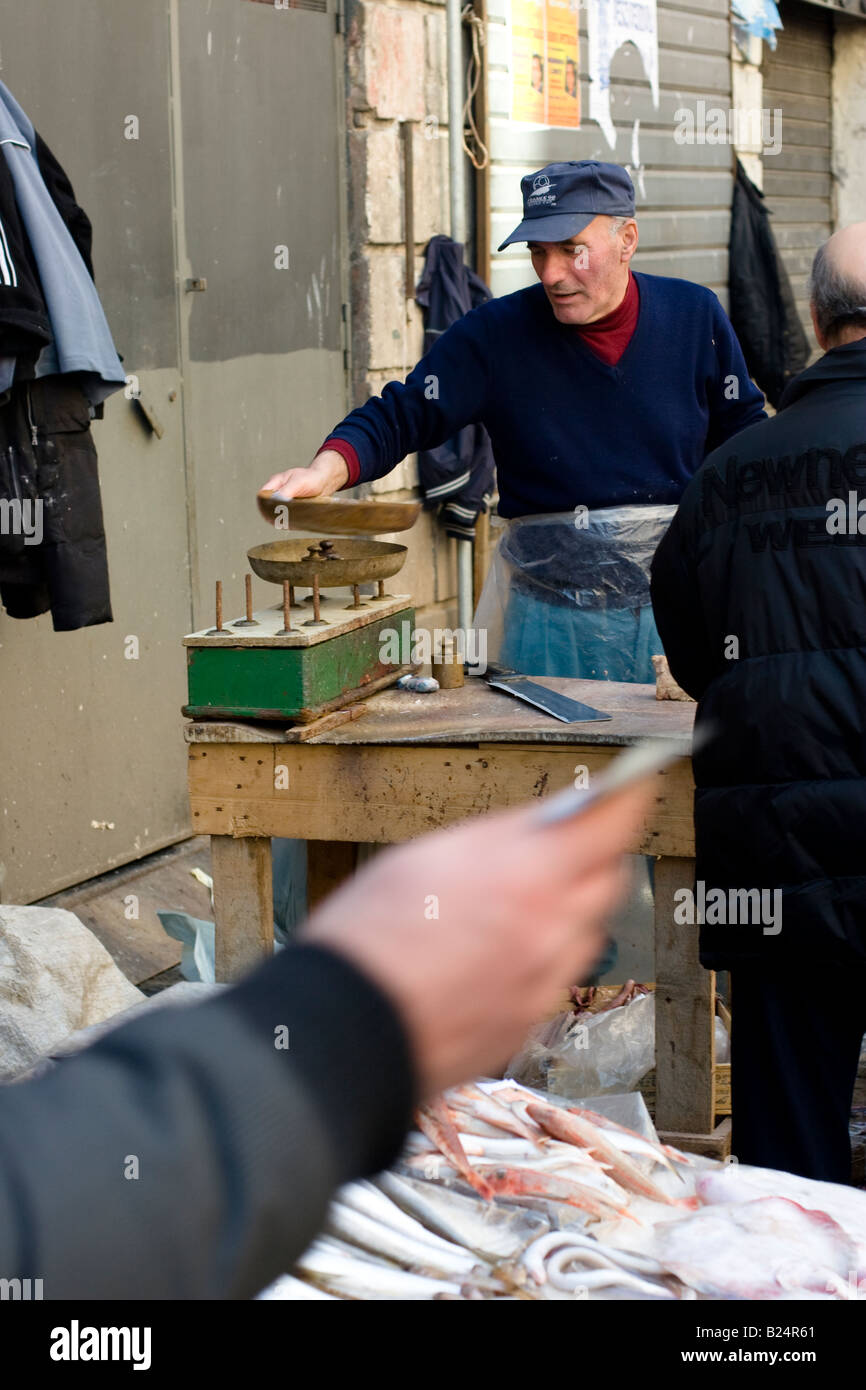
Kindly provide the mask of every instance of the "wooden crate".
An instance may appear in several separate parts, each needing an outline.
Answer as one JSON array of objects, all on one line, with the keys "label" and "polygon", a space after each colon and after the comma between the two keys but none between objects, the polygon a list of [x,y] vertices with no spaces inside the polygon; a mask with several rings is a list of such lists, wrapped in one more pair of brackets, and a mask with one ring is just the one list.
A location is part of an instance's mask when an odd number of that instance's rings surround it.
[{"label": "wooden crate", "polygon": [[[731,1115],[731,1094],[730,1063],[716,1063],[714,1069],[714,1103],[713,1107],[716,1117],[726,1117]],[[643,1095],[650,1113],[654,1115],[655,1107],[655,1069],[639,1083],[638,1088]]]}]

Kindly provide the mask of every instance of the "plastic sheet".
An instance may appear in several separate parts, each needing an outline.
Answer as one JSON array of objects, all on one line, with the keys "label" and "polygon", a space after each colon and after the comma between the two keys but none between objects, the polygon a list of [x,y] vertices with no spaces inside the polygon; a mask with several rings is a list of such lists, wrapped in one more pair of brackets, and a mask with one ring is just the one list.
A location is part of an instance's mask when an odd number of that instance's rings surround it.
[{"label": "plastic sheet", "polygon": [[663,651],[650,606],[649,577],[651,559],[674,514],[676,506],[633,506],[522,517],[508,522],[494,555],[475,617],[475,626],[486,633],[487,659],[529,674],[655,683],[651,657]]},{"label": "plastic sheet", "polygon": [[620,1007],[578,1018],[572,1013],[562,1015],[560,1028],[552,1031],[549,1024],[533,1033],[506,1069],[506,1074],[524,1084],[570,1098],[632,1091],[655,1064],[655,995],[651,991]]}]

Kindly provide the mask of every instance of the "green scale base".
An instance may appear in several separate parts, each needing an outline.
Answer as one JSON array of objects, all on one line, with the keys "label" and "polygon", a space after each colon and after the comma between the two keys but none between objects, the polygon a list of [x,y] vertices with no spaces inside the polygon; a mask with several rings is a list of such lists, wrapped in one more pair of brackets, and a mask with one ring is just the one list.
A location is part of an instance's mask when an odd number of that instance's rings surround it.
[{"label": "green scale base", "polygon": [[[253,614],[258,626],[236,628],[229,622],[224,633],[199,632],[184,638],[188,659],[188,701],[183,714],[193,718],[226,718],[272,720],[296,719],[305,722],[364,697],[367,686],[376,689],[395,681],[408,669],[416,610],[406,606],[408,596],[389,597],[358,610],[347,608],[346,596],[329,596],[322,601],[321,614],[328,626],[307,628],[304,623],[313,611],[307,604],[296,604],[291,613],[292,633],[281,636],[282,610],[270,609]],[[400,655],[406,650],[405,665],[381,659],[395,650],[390,633],[400,634]]]}]

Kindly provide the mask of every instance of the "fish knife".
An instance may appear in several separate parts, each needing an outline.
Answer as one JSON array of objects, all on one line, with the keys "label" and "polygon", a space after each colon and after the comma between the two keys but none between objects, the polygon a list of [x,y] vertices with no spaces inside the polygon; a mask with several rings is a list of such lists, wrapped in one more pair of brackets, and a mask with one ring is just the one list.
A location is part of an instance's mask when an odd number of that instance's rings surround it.
[{"label": "fish knife", "polygon": [[499,690],[525,702],[563,722],[570,723],[611,720],[612,716],[593,707],[549,689],[511,669],[490,664],[481,675],[491,688]]}]

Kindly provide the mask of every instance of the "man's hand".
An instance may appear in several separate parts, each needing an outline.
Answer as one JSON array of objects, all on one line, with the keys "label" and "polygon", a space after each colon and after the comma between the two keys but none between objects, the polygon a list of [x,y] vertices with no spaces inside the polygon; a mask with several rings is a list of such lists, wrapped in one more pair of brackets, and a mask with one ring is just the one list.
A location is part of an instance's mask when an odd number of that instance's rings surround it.
[{"label": "man's hand", "polygon": [[323,903],[313,914],[303,938],[343,953],[386,992],[401,1014],[409,1036],[422,1092],[427,1095],[503,1064],[522,1041],[529,1026],[544,1016],[560,990],[589,973],[604,949],[604,921],[622,895],[626,881],[622,853],[633,846],[651,795],[652,780],[604,802],[576,819],[541,829],[531,821],[535,807],[470,821],[385,852]]},{"label": "man's hand", "polygon": [[283,498],[312,498],[331,495],[346,484],[349,476],[348,467],[341,454],[333,450],[326,450],[317,455],[308,468],[294,468],[272,476],[259,491],[266,492],[278,492]]}]

